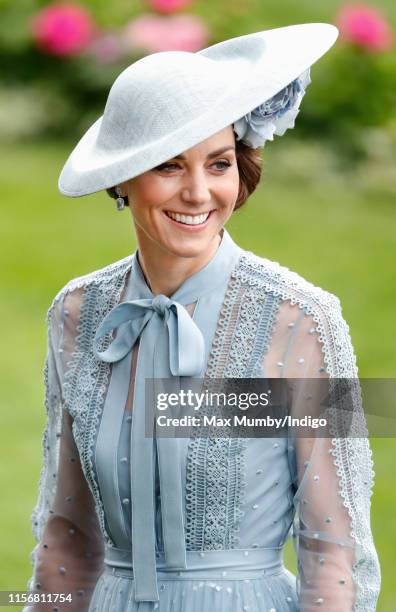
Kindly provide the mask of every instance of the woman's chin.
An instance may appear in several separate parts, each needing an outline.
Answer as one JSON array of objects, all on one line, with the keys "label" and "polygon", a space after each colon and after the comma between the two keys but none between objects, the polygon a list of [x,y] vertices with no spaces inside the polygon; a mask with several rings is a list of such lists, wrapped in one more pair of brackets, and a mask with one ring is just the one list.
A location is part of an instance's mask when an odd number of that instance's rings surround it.
[{"label": "woman's chin", "polygon": [[215,237],[211,233],[210,235],[200,236],[196,234],[191,236],[181,237],[176,240],[172,239],[163,243],[163,247],[171,254],[177,257],[186,258],[194,258],[205,257],[205,254],[212,250],[216,250],[218,243],[217,241],[213,242]]}]

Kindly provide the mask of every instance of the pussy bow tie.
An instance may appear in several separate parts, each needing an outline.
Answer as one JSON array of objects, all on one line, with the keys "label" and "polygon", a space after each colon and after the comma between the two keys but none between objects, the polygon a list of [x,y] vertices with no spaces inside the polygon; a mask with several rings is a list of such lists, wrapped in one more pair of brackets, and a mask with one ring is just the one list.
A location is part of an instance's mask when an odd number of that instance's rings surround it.
[{"label": "pussy bow tie", "polygon": [[[205,361],[205,347],[202,333],[183,305],[161,294],[151,298],[125,301],[113,308],[103,320],[95,335],[95,354],[100,360],[113,363],[113,372],[127,358],[128,364],[124,372],[130,372],[131,349],[139,338],[139,347],[132,415],[131,447],[132,557],[136,601],[158,601],[156,570],[154,481],[153,450],[154,440],[157,445],[163,538],[166,565],[171,569],[186,569],[186,555],[183,513],[183,492],[177,446],[172,438],[145,437],[145,379],[151,379],[202,375]],[[106,351],[98,352],[96,342],[113,329],[118,333]],[[122,397],[126,399],[129,385],[129,378],[125,377],[121,385],[125,387]],[[150,424],[150,431],[154,431],[154,417]]]},{"label": "pussy bow tie", "polygon": [[204,340],[201,332],[182,304],[172,300],[164,295],[160,294],[151,299],[138,299],[121,303],[106,316],[96,333],[95,340],[99,339],[110,331],[117,329],[117,336],[108,349],[102,352],[95,353],[102,360],[108,362],[116,362],[123,358],[132,348],[144,329],[156,314],[162,320],[168,331],[169,347],[169,365],[172,376],[192,376],[200,372],[203,366],[204,350]]}]

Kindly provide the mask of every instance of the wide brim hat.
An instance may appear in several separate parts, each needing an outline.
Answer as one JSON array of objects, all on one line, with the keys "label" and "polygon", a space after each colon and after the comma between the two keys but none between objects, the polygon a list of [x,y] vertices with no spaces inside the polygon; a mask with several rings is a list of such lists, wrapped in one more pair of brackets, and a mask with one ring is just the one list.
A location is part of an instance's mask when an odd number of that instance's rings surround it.
[{"label": "wide brim hat", "polygon": [[208,47],[198,52],[171,51],[152,53],[133,63],[120,74],[111,87],[103,114],[85,133],[68,158],[60,174],[58,185],[61,194],[72,197],[82,196],[109,188],[135,177],[180,154],[232,124],[286,87],[327,52],[337,39],[338,30],[334,25],[323,23],[308,23],[267,30],[233,38]]}]

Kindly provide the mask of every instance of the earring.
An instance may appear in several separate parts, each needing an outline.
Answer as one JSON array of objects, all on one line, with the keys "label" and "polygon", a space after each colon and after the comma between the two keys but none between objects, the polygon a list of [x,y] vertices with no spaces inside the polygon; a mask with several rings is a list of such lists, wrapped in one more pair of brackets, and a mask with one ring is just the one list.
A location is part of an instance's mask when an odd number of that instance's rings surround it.
[{"label": "earring", "polygon": [[124,198],[121,194],[121,189],[118,187],[116,187],[115,191],[118,196],[116,200],[116,207],[118,211],[122,211],[125,207],[125,202]]}]

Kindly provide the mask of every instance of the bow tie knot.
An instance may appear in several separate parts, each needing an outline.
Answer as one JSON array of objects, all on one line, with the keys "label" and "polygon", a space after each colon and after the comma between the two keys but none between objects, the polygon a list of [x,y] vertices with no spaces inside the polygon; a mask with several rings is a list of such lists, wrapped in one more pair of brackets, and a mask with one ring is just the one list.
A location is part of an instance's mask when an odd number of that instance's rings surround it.
[{"label": "bow tie knot", "polygon": [[169,309],[173,302],[166,296],[162,294],[159,294],[152,299],[151,307],[160,315],[163,316],[166,314],[167,309]]},{"label": "bow tie knot", "polygon": [[[169,343],[169,366],[171,374],[175,376],[197,376],[201,374],[204,366],[205,354],[204,339],[201,331],[183,305],[161,294],[149,299],[138,299],[120,303],[108,313],[97,330],[94,340],[94,352],[97,357],[106,362],[117,362],[127,355],[145,329],[155,325],[153,314],[157,313],[165,322]],[[117,330],[117,336],[105,351],[99,352],[96,342],[111,330]]]}]

